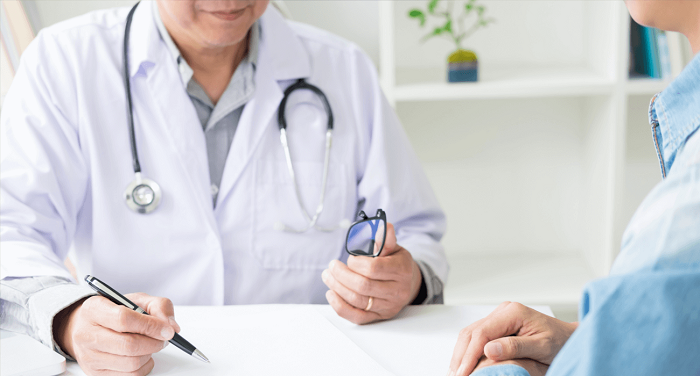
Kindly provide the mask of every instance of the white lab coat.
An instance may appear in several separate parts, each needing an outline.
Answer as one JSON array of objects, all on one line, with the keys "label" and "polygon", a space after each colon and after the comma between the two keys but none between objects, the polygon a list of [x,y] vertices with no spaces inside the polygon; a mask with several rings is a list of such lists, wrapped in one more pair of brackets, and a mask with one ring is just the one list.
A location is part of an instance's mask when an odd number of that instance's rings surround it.
[{"label": "white lab coat", "polygon": [[[344,259],[345,228],[329,233],[312,230],[303,234],[278,232],[274,228],[277,221],[302,229],[306,224],[297,203],[279,137],[277,110],[285,88],[302,76],[325,91],[334,112],[335,124],[325,207],[318,224],[330,228],[344,219],[354,221],[359,208],[372,215],[381,207],[397,228],[399,243],[412,252],[414,258],[426,262],[444,282],[449,268],[440,241],[445,229],[445,218],[396,115],[383,96],[372,63],[355,45],[313,27],[286,21],[270,6],[261,19],[261,36],[254,97],[244,108],[225,166],[215,210],[213,206],[204,133],[176,66],[157,30],[150,5],[141,4],[135,12],[131,33],[130,61],[136,137],[143,174],[159,183],[163,192],[160,208],[148,215],[134,213],[125,205],[124,190],[133,179],[122,69],[122,46],[127,8],[90,13],[43,30],[26,51],[2,109],[1,212],[2,278],[42,275],[70,276],[62,261],[74,246],[79,275],[93,274],[124,293],[140,291],[171,298],[178,305],[206,305],[272,303],[325,303],[325,288],[320,273],[332,259]],[[326,118],[321,103],[308,91],[292,94],[287,105],[288,131],[292,157],[307,210],[314,213],[320,194]]]}]

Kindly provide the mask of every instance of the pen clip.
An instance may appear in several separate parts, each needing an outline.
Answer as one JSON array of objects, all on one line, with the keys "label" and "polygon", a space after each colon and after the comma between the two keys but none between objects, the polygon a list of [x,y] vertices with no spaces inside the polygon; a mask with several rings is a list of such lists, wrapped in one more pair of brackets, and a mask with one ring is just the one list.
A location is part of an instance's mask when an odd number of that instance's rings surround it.
[{"label": "pen clip", "polygon": [[147,314],[147,312],[102,281],[95,277],[90,275],[86,275],[85,280],[91,288],[97,292],[102,296],[108,299],[117,305],[121,305],[140,313]]}]

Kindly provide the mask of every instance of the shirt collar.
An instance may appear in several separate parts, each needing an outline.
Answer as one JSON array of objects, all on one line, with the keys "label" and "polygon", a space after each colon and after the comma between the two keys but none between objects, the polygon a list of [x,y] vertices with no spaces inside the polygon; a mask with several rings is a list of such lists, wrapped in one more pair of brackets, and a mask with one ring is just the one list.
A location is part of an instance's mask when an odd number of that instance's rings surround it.
[{"label": "shirt collar", "polygon": [[658,147],[660,156],[664,165],[665,171],[669,171],[679,149],[684,145],[686,141],[700,126],[700,54],[697,54],[675,80],[663,91],[655,96],[650,104],[649,119],[652,126],[658,126],[659,134]]},{"label": "shirt collar", "polygon": [[[177,46],[172,39],[164,25],[156,1],[152,1],[153,17],[161,38],[166,45],[173,59],[178,66],[183,83],[186,88],[193,75],[193,71],[186,61],[182,57],[180,52]],[[241,64],[251,63],[254,68],[257,63],[260,37],[260,28],[259,21],[256,21],[251,28],[248,36],[249,40],[248,53],[245,58],[241,61]]]}]

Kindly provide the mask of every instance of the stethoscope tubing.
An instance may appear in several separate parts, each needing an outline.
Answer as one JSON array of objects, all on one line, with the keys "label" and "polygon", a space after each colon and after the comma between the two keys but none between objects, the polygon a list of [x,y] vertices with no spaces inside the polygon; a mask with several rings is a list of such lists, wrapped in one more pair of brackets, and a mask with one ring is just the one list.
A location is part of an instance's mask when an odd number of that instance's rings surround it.
[{"label": "stethoscope tubing", "polygon": [[124,81],[127,101],[126,100],[128,118],[127,117],[130,142],[132,157],[132,162],[134,173],[141,173],[141,168],[136,143],[133,114],[133,104],[130,83],[129,60],[129,55],[128,51],[131,25],[133,19],[133,15],[140,2],[137,2],[132,8],[128,14],[125,29],[123,52]]},{"label": "stethoscope tubing", "polygon": [[[307,82],[302,77],[284,91],[283,98],[278,108],[278,124],[280,132],[280,139],[284,150],[287,168],[292,179],[297,200],[301,211],[307,223],[306,227],[302,229],[295,229],[283,224],[275,227],[285,231],[301,233],[313,228],[323,232],[331,232],[336,230],[333,228],[325,228],[317,226],[317,222],[324,208],[324,204],[329,170],[330,166],[330,153],[332,142],[332,138],[334,119],[332,110],[329,102],[326,96],[321,89]],[[324,162],[322,180],[321,195],[315,212],[313,216],[308,213],[301,194],[296,177],[289,147],[289,143],[287,137],[287,123],[285,113],[287,101],[291,94],[297,90],[310,90],[320,99],[323,104],[327,117],[327,123]]]}]

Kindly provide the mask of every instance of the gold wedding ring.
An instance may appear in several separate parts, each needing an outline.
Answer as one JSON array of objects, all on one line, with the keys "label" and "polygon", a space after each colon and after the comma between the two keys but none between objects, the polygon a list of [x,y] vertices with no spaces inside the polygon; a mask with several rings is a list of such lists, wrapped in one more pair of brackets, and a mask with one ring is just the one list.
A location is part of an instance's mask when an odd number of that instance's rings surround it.
[{"label": "gold wedding ring", "polygon": [[369,299],[367,306],[364,310],[365,311],[369,311],[371,309],[373,302],[373,297],[370,296]]}]

